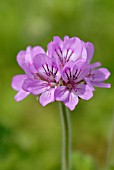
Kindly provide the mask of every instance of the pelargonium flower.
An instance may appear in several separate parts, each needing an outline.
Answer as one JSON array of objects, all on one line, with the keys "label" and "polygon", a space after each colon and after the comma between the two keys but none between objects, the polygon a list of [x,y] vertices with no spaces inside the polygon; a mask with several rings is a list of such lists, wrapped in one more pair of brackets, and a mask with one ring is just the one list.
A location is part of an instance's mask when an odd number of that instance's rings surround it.
[{"label": "pelargonium flower", "polygon": [[88,74],[90,70],[90,65],[85,62],[84,60],[80,60],[75,63],[71,61],[66,64],[63,70],[62,75],[62,85],[55,90],[55,96],[56,100],[64,102],[64,103],[70,110],[74,110],[75,106],[78,104],[79,98],[81,98],[85,100],[89,100],[93,95],[93,92],[91,88],[85,83],[84,79]]},{"label": "pelargonium flower", "polygon": [[[70,61],[74,61],[75,62],[80,59],[86,60],[86,62],[90,64],[91,61],[94,53],[94,47],[92,43],[90,42],[85,42],[81,40],[77,37],[70,38],[67,36],[64,37],[64,40],[62,40],[59,36],[55,36],[52,41],[48,44],[47,55],[48,53],[49,57],[55,58],[59,63],[62,68],[63,68],[66,63]],[[96,62],[95,65],[99,66],[102,65],[98,62]]]},{"label": "pelargonium flower", "polygon": [[34,74],[34,79],[30,77],[29,77],[26,79],[25,80],[22,87],[25,91],[29,92],[34,95],[40,95],[40,103],[44,106],[51,102],[55,101],[54,92],[55,94],[55,89],[56,89],[58,84],[61,77],[61,73],[58,65],[57,64],[56,60],[54,59],[49,58],[46,54],[39,54],[35,56],[33,62],[35,67],[38,73]]},{"label": "pelargonium flower", "polygon": [[85,100],[89,100],[93,96],[94,86],[110,88],[110,84],[102,82],[110,76],[110,72],[105,68],[97,68],[101,66],[100,62],[91,63],[92,58],[94,53],[94,48],[93,44],[89,42],[85,42],[76,37],[70,38],[66,35],[63,40],[59,37],[56,36],[48,45],[47,50],[47,54],[41,47],[37,46],[32,48],[31,47],[27,47],[26,51],[20,51],[17,57],[17,61],[21,68],[24,70],[25,74],[17,75],[13,77],[12,83],[12,87],[18,92],[15,97],[16,101],[20,101],[30,94],[32,94],[39,97],[40,103],[44,106],[51,102],[54,102],[55,100],[63,102],[70,110],[73,110],[78,103],[79,99],[81,98]]},{"label": "pelargonium flower", "polygon": [[90,66],[90,70],[89,73],[86,77],[85,79],[87,83],[93,90],[95,90],[94,87],[95,86],[105,88],[109,88],[112,86],[108,83],[104,83],[103,81],[108,79],[108,78],[110,75],[110,73],[108,69],[104,68],[97,68],[101,66],[101,63],[100,62],[96,62],[92,64],[91,64],[90,64],[92,59],[93,57],[94,51],[94,47],[92,43],[87,42],[87,43],[84,44],[84,48],[86,49],[87,54],[87,58],[86,60],[88,64],[89,62]]},{"label": "pelargonium flower", "polygon": [[70,62],[68,61],[72,61],[76,62],[79,59],[85,59],[86,61],[87,56],[87,52],[84,45],[84,42],[77,37],[70,38],[67,36],[64,37],[64,39],[63,41],[60,37],[56,36],[55,36],[53,40],[54,41],[51,41],[48,45],[47,54],[51,57],[57,59],[62,69],[63,66],[64,68],[65,63]]},{"label": "pelargonium flower", "polygon": [[24,82],[25,78],[26,80],[28,76],[31,76],[32,78],[32,74],[36,73],[37,72],[33,64],[33,62],[34,56],[35,56],[40,53],[45,53],[43,49],[39,46],[36,46],[32,48],[33,47],[28,46],[25,51],[23,50],[20,51],[17,56],[17,61],[20,67],[24,70],[26,74],[22,74],[14,76],[12,81],[12,85],[13,89],[14,89],[19,92],[17,94],[15,97],[15,100],[18,101],[22,100],[30,94],[30,92],[28,92],[24,90],[23,90],[22,86]]}]

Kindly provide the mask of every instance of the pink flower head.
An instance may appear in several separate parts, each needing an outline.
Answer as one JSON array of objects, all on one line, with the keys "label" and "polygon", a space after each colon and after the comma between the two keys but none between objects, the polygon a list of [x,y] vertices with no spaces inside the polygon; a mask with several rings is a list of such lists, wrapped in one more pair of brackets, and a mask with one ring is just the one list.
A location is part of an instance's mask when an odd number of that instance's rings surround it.
[{"label": "pink flower head", "polygon": [[76,37],[70,38],[67,36],[65,36],[63,41],[60,37],[55,36],[53,41],[48,44],[47,55],[42,48],[38,46],[31,48],[32,47],[27,47],[26,51],[20,51],[17,57],[17,61],[21,68],[24,70],[25,74],[19,75],[14,76],[12,82],[12,87],[18,92],[15,97],[15,101],[20,101],[30,94],[32,94],[39,97],[40,103],[44,106],[51,102],[54,102],[55,100],[63,102],[70,110],[74,110],[80,98],[85,100],[89,100],[93,96],[94,86],[110,88],[110,84],[104,83],[104,79],[105,81],[110,76],[110,72],[105,68],[97,68],[101,66],[101,63],[97,62],[92,64],[90,63],[92,59],[94,52],[94,47],[92,43],[88,42],[84,42]]}]

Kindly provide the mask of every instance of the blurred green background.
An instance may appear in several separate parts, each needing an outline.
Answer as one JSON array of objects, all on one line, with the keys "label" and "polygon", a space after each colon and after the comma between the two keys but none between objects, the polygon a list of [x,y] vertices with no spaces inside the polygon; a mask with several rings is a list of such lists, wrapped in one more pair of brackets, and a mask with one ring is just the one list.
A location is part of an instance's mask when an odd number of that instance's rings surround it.
[{"label": "blurred green background", "polygon": [[[114,92],[113,84],[114,82],[113,74],[114,70],[114,0],[44,0],[1,0],[0,3],[0,170],[60,170],[61,164],[61,125],[58,107],[58,103],[56,102],[45,107],[41,106],[34,96],[31,95],[24,100],[18,103],[15,102],[14,97],[16,93],[11,87],[11,81],[13,76],[17,74],[23,73],[23,72],[16,62],[16,56],[19,51],[29,45],[33,46],[40,45],[45,49],[48,42],[52,40],[53,36],[58,35],[62,38],[66,35],[80,37],[82,40],[94,42],[95,50],[93,61],[101,61],[103,66],[108,68],[111,71],[112,75],[108,81],[112,84],[112,89],[96,89],[94,96],[90,101],[80,101],[76,108],[70,115],[72,127],[72,149],[74,152],[73,160],[77,167],[77,170],[92,170],[92,167],[86,168],[86,164],[90,164],[87,162],[91,162],[101,169],[105,163],[109,137],[111,132],[110,128],[112,123]],[[112,147],[110,159],[113,164],[114,159],[114,147]]]}]

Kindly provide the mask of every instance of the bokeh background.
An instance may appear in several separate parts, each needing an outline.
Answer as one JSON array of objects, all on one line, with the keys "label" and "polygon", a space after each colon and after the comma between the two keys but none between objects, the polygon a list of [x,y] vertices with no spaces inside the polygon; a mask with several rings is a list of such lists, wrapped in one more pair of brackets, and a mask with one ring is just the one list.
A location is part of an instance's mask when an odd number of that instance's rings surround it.
[{"label": "bokeh background", "polygon": [[[74,111],[70,113],[72,128],[72,149],[74,153],[73,160],[74,170],[84,170],[103,169],[106,161],[107,150],[110,136],[113,131],[111,127],[113,123],[112,119],[114,112],[113,104],[114,100],[114,90],[113,86],[114,80],[113,76],[114,70],[114,0],[32,0],[2,0],[0,3],[0,170],[60,170],[61,164],[61,125],[58,107],[58,103],[56,102],[45,107],[41,106],[34,96],[31,95],[24,100],[18,103],[14,102],[14,96],[16,93],[11,87],[11,81],[13,76],[17,74],[23,73],[23,72],[16,62],[16,56],[19,51],[29,45],[33,46],[40,45],[45,49],[48,42],[52,40],[53,36],[57,35],[62,38],[66,35],[80,37],[82,40],[94,42],[95,50],[93,61],[101,61],[103,66],[108,68],[111,72],[111,78],[107,81],[112,84],[112,89],[98,89],[97,87],[92,99],[88,101],[80,101],[78,105]],[[112,142],[110,161],[113,165],[114,159],[114,142]]]}]

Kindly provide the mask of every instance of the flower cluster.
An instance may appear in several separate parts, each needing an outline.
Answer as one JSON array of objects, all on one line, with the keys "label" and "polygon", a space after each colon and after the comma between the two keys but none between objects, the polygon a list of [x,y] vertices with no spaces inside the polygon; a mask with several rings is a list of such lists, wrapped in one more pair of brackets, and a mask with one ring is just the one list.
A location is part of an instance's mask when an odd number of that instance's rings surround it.
[{"label": "flower cluster", "polygon": [[99,68],[102,64],[98,62],[90,64],[94,51],[94,47],[92,43],[88,42],[84,42],[76,37],[70,38],[67,36],[65,36],[63,41],[60,37],[56,36],[47,46],[47,53],[39,46],[33,47],[29,47],[24,51],[20,51],[17,56],[17,61],[20,67],[24,70],[25,74],[19,75],[14,76],[12,82],[12,88],[19,92],[15,95],[15,100],[18,101],[22,100],[30,94],[34,95],[39,96],[40,103],[44,106],[51,102],[54,102],[55,100],[63,102],[70,110],[74,110],[75,106],[77,105],[80,98],[85,100],[89,100],[93,96],[94,86],[101,87],[110,88],[110,84],[102,82],[110,76],[110,72],[105,68]]}]

